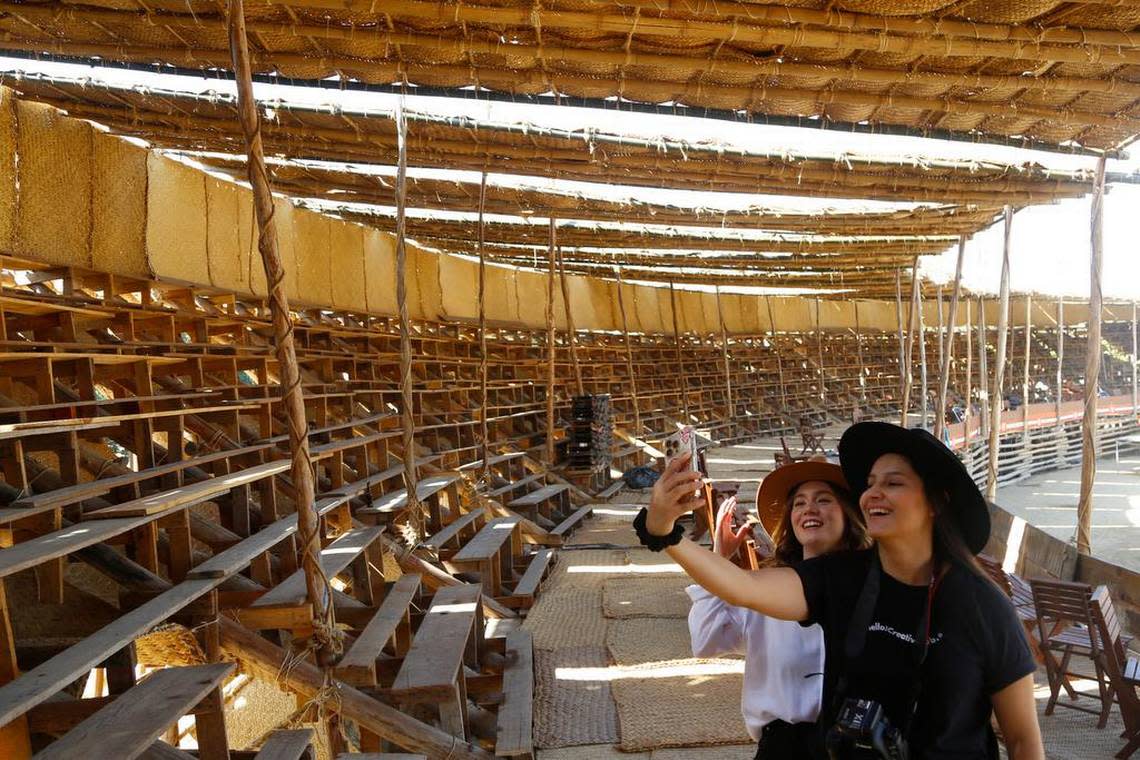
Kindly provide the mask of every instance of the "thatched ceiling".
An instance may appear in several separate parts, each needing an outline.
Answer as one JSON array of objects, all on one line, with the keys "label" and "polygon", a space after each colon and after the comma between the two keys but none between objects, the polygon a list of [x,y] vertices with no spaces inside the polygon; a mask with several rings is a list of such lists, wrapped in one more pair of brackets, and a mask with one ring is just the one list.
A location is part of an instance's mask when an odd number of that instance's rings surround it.
[{"label": "thatched ceiling", "polygon": [[[1062,2],[1058,0],[916,0],[904,3],[879,0],[772,0],[765,4],[728,0],[581,0],[445,2],[423,0],[282,0],[246,3],[255,69],[309,80],[338,75],[373,83],[407,83],[453,88],[473,86],[514,93],[558,92],[571,95],[740,110],[755,115],[811,116],[842,123],[867,122],[995,136],[1020,136],[1049,143],[1109,148],[1140,134],[1140,35],[1140,6],[1132,0]],[[230,68],[223,4],[198,0],[91,0],[87,2],[0,2],[0,33],[8,49],[184,66]]]}]

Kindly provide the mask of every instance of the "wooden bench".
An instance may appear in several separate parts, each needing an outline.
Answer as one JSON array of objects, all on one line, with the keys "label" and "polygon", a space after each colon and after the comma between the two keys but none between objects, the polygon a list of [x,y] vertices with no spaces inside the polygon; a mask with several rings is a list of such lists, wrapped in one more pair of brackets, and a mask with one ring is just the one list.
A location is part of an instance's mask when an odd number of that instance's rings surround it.
[{"label": "wooden bench", "polygon": [[434,550],[440,559],[445,559],[460,548],[463,543],[477,534],[486,518],[486,514],[480,509],[476,509],[462,515],[423,542],[424,547]]},{"label": "wooden bench", "polygon": [[539,550],[526,560],[526,567],[522,576],[509,596],[499,599],[500,602],[509,607],[523,609],[532,607],[539,586],[545,577],[554,556],[554,550],[550,548],[544,548]]},{"label": "wooden bench", "polygon": [[[448,498],[448,507],[452,515],[458,514],[459,500],[457,482],[461,476],[456,473],[438,473],[422,479],[416,484],[416,497],[419,504],[427,506],[429,515],[428,526],[430,530],[437,531],[443,528],[443,513],[440,495],[445,492]],[[372,515],[376,516],[390,514],[404,509],[408,503],[407,489],[400,489],[384,494],[370,506],[356,510],[356,516]]]},{"label": "wooden bench", "polygon": [[516,490],[523,489],[532,483],[540,481],[542,477],[542,473],[533,473],[533,474],[514,480],[503,486],[494,489],[488,492],[488,496],[495,498],[503,495],[512,496]]},{"label": "wooden bench", "polygon": [[138,421],[149,421],[165,417],[239,412],[251,410],[254,406],[243,404],[234,404],[205,407],[188,407],[171,410],[79,418],[0,424],[0,440],[100,429]]},{"label": "wooden bench", "polygon": [[272,732],[254,757],[254,760],[315,760],[315,753],[312,746],[313,738],[313,733],[311,729],[295,729],[293,730],[277,730]]},{"label": "wooden bench", "polygon": [[480,671],[479,654],[482,649],[483,628],[480,585],[466,584],[442,588],[437,591],[389,692],[394,701],[408,705],[428,703],[438,705],[441,726],[449,733],[464,740],[468,738],[467,692],[464,665]]},{"label": "wooden bench", "polygon": [[592,514],[593,506],[587,505],[576,510],[550,531],[554,535],[562,537],[566,536],[577,527],[580,522]]},{"label": "wooden bench", "polygon": [[70,760],[101,757],[130,759],[142,754],[167,728],[189,712],[222,682],[236,667],[232,662],[206,665],[164,669],[155,673],[121,695],[36,755],[40,760]]},{"label": "wooden bench", "polygon": [[405,574],[391,584],[375,614],[363,628],[336,667],[336,676],[347,683],[364,686],[375,686],[377,682],[376,662],[385,647],[391,646],[395,656],[403,656],[411,646],[411,607],[419,599],[422,577],[418,574]]},{"label": "wooden bench", "polygon": [[484,592],[488,597],[506,596],[503,590],[503,583],[513,581],[514,558],[521,555],[521,542],[520,519],[511,517],[499,517],[490,521],[465,545],[445,563],[459,570],[474,570],[479,572]]},{"label": "wooden bench", "polygon": [[570,514],[569,487],[563,484],[553,484],[544,486],[519,498],[512,500],[507,504],[510,508],[523,512],[533,520],[539,522],[536,518],[540,515],[550,521],[560,521]]},{"label": "wooden bench", "polygon": [[502,698],[497,716],[495,754],[499,757],[534,758],[534,752],[532,731],[533,719],[533,688],[534,680],[532,635],[528,630],[518,629],[507,636],[505,646],[505,659],[507,663],[502,675]]}]

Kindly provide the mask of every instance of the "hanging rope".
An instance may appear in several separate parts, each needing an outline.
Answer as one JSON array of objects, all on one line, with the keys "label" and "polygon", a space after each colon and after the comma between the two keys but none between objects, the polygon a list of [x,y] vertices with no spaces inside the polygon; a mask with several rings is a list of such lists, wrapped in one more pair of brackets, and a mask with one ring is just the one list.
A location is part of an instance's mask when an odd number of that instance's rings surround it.
[{"label": "hanging rope", "polygon": [[242,0],[230,0],[227,10],[229,39],[238,93],[238,111],[247,150],[247,164],[258,228],[258,245],[266,275],[275,349],[281,378],[283,404],[287,418],[292,480],[298,523],[299,550],[307,597],[313,608],[313,633],[306,647],[315,654],[316,661],[324,670],[326,684],[331,684],[331,668],[343,654],[342,636],[336,627],[330,584],[319,563],[320,544],[319,519],[315,509],[315,492],[308,445],[308,434],[301,379],[295,351],[293,328],[285,285],[285,272],[277,245],[272,194],[264,159],[259,116],[254,98]]}]

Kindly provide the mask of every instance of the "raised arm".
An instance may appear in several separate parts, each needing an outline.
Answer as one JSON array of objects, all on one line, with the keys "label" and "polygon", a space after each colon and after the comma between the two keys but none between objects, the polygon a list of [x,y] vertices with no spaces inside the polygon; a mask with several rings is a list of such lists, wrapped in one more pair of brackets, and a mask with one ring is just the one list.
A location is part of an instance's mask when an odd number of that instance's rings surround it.
[{"label": "raised arm", "polygon": [[[755,610],[771,617],[788,620],[804,620],[809,612],[802,585],[796,572],[789,568],[767,568],[751,572],[742,569],[723,557],[708,551],[683,537],[680,543],[665,550],[699,585],[730,604]],[[647,516],[646,527],[650,533],[663,536],[671,532],[678,518],[702,505],[703,501],[698,493],[701,475],[687,469],[688,455],[671,461],[653,488]]]}]

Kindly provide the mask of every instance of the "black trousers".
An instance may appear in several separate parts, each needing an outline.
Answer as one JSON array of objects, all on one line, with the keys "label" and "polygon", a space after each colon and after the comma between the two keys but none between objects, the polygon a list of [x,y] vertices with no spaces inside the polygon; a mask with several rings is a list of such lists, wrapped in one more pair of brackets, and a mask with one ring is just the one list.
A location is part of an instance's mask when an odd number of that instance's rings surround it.
[{"label": "black trousers", "polygon": [[782,721],[775,721],[765,726],[759,740],[755,760],[826,760],[826,754],[815,723],[800,723],[792,724]]}]

